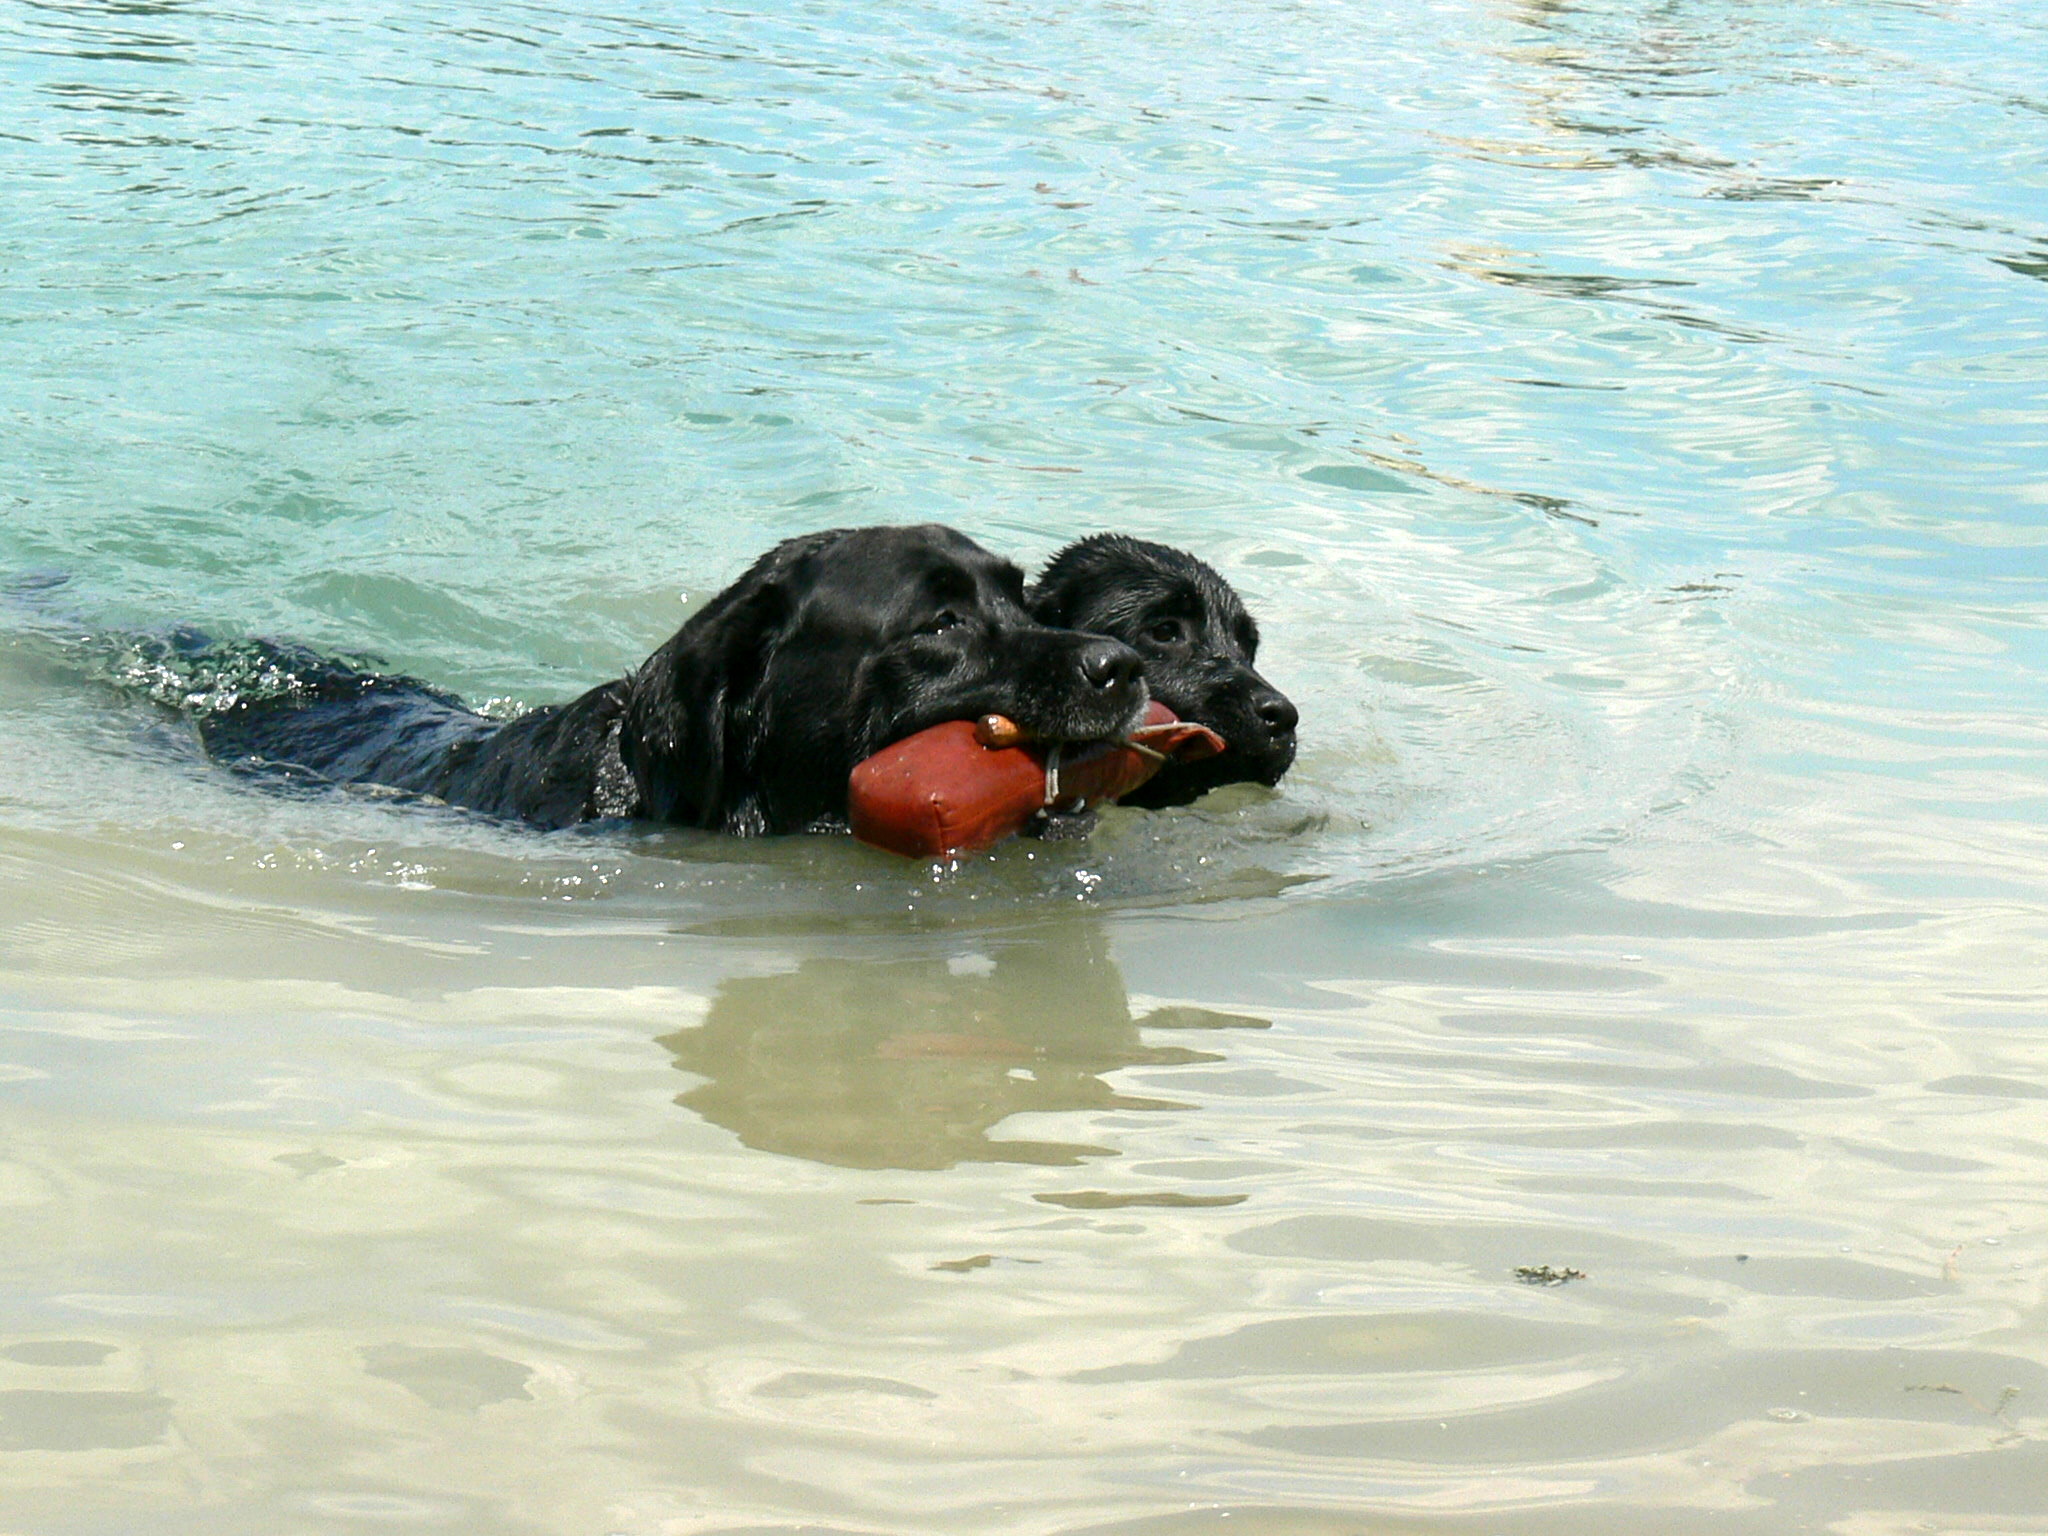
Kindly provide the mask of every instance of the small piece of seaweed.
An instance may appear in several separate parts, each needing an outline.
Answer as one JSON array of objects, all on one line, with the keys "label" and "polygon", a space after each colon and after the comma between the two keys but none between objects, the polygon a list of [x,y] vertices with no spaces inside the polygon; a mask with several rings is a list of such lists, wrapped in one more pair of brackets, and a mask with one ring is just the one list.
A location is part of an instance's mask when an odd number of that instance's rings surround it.
[{"label": "small piece of seaweed", "polygon": [[1547,1264],[1537,1266],[1517,1266],[1514,1272],[1520,1282],[1532,1285],[1554,1286],[1588,1278],[1585,1273],[1575,1268],[1556,1269]]}]

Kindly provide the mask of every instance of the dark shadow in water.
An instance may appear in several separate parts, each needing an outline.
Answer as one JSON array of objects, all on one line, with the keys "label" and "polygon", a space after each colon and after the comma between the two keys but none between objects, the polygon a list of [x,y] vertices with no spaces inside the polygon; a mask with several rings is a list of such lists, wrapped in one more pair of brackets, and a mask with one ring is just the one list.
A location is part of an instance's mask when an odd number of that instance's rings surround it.
[{"label": "dark shadow in water", "polygon": [[1105,1110],[1171,1110],[1186,1106],[1122,1094],[1103,1079],[1120,1068],[1218,1061],[1215,1053],[1143,1042],[1142,1029],[1264,1028],[1270,1021],[1183,1006],[1135,1017],[1100,924],[1080,916],[987,942],[980,954],[881,959],[811,958],[790,973],[734,979],[722,985],[702,1024],[661,1038],[678,1068],[709,1079],[677,1097],[678,1103],[731,1130],[749,1147],[843,1167],[941,1169],[970,1161],[1068,1165],[1112,1151],[1097,1145],[991,1137],[991,1130],[1013,1114]]},{"label": "dark shadow in water", "polygon": [[2044,243],[2025,253],[2008,256],[1996,256],[1992,258],[1997,264],[2017,274],[2048,281],[2048,243]]},{"label": "dark shadow in water", "polygon": [[1764,343],[1775,339],[1768,333],[1723,322],[1656,294],[1663,290],[1697,286],[1691,279],[1662,277],[1624,277],[1598,273],[1550,273],[1524,268],[1511,268],[1464,252],[1452,251],[1441,262],[1446,268],[1492,283],[1560,298],[1618,302],[1645,315],[1687,328],[1711,332],[1742,343]]},{"label": "dark shadow in water", "polygon": [[1659,278],[1624,278],[1595,273],[1551,273],[1517,270],[1496,266],[1453,264],[1466,271],[1502,285],[1525,288],[1565,297],[1602,298],[1653,289],[1697,286],[1691,280]]}]

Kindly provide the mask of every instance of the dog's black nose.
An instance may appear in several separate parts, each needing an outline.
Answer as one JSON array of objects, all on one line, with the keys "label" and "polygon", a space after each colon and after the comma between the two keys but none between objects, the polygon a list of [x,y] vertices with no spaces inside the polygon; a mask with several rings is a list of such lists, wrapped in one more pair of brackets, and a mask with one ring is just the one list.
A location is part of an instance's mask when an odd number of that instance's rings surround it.
[{"label": "dog's black nose", "polygon": [[1089,645],[1081,651],[1078,661],[1082,675],[1091,686],[1099,690],[1128,689],[1142,677],[1142,661],[1133,650],[1115,641],[1101,641]]},{"label": "dog's black nose", "polygon": [[1292,735],[1298,724],[1298,710],[1286,697],[1275,692],[1261,699],[1256,706],[1256,714],[1275,738]]}]

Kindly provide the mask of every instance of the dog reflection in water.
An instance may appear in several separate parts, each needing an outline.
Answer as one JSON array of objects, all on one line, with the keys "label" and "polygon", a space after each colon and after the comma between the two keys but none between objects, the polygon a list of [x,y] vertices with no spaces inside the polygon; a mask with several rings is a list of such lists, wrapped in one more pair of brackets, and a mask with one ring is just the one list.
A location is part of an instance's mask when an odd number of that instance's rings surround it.
[{"label": "dog reflection in water", "polygon": [[1112,1151],[1095,1145],[990,1136],[997,1124],[1016,1114],[1106,1110],[1165,1111],[1186,1106],[1119,1093],[1103,1077],[1119,1069],[1219,1061],[1217,1054],[1177,1045],[1147,1045],[1140,1031],[1268,1027],[1266,1020],[1187,1007],[1164,1008],[1135,1019],[1102,930],[1090,922],[1025,932],[968,960],[937,955],[879,960],[814,957],[789,974],[731,979],[721,987],[701,1025],[662,1038],[681,1069],[707,1078],[676,1101],[735,1133],[749,1147],[846,1167],[940,1169],[971,1161],[1069,1165]]}]

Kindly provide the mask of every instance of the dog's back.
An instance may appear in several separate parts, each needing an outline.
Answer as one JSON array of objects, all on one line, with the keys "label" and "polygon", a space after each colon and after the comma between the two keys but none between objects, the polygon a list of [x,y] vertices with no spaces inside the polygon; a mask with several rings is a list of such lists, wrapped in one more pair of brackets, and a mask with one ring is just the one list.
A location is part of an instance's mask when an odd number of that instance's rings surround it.
[{"label": "dog's back", "polygon": [[631,815],[631,805],[605,806],[598,787],[607,739],[623,710],[624,681],[605,684],[569,704],[538,709],[507,722],[481,715],[453,696],[411,677],[373,672],[297,647],[259,644],[287,685],[196,716],[197,731],[208,755],[247,771],[263,771],[338,783],[372,784],[546,827],[563,827],[601,814]]}]

